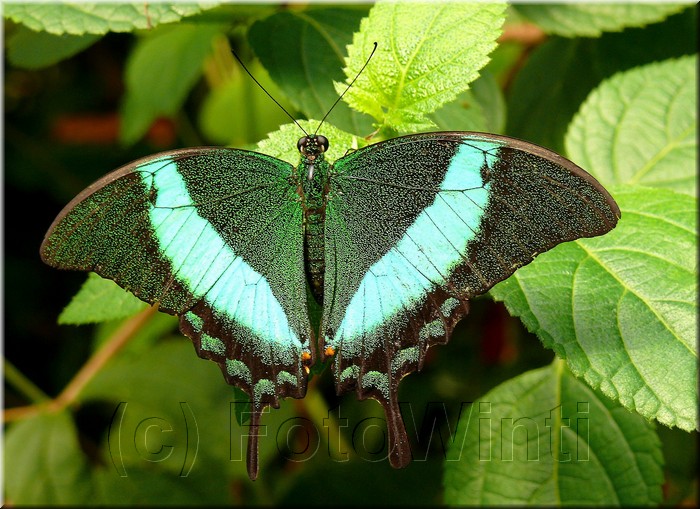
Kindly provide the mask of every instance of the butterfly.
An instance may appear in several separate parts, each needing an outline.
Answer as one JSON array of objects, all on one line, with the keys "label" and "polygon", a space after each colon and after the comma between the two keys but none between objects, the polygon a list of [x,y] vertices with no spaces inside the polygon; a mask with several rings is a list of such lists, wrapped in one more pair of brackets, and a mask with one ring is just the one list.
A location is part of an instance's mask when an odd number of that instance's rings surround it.
[{"label": "butterfly", "polygon": [[[179,315],[180,330],[192,340],[199,356],[217,362],[227,382],[242,389],[250,397],[252,431],[248,446],[248,473],[253,480],[258,474],[256,435],[264,407],[278,407],[281,397],[304,398],[310,367],[329,360],[339,395],[354,390],[359,399],[375,398],[386,411],[392,467],[406,466],[412,455],[396,397],[402,377],[423,367],[429,347],[447,342],[456,323],[469,312],[469,302],[539,254],[562,242],[604,234],[614,227],[621,213],[612,197],[593,177],[568,160],[542,147],[504,136],[472,132],[437,132],[397,137],[355,150],[331,164],[324,157],[330,141],[321,135],[306,135],[297,142],[301,160],[297,166],[261,153],[229,148],[200,147],[169,151],[134,161],[96,181],[68,204],[52,224],[41,246],[41,258],[53,267],[97,272],[167,313]],[[307,297],[323,308],[319,326],[313,327]]]}]

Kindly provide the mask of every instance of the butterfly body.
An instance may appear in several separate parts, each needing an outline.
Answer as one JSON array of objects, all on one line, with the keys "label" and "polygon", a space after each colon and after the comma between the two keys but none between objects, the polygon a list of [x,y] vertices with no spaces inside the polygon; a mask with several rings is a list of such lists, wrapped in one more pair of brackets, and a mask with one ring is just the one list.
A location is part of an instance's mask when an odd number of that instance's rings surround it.
[{"label": "butterfly body", "polygon": [[[386,410],[392,466],[405,466],[412,458],[398,403],[398,384],[405,375],[422,368],[429,347],[447,342],[456,323],[468,313],[469,301],[532,260],[534,256],[562,242],[603,234],[614,227],[621,213],[612,198],[595,179],[569,161],[541,147],[507,137],[480,133],[446,132],[403,136],[358,149],[329,164],[324,155],[329,143],[321,136],[302,137],[298,145],[301,159],[298,167],[267,155],[235,149],[201,148],[178,150],[138,160],[104,177],[73,200],[56,219],[42,244],[42,259],[55,267],[96,271],[163,310],[180,316],[181,331],[192,339],[199,356],[216,361],[228,382],[243,389],[251,397],[253,430],[257,427],[263,407],[278,406],[280,397],[304,397],[309,367],[330,357],[338,394],[354,390],[360,399],[376,398]],[[323,306],[319,330],[310,321],[306,290]],[[249,442],[249,474],[257,474],[257,439],[254,432]]]},{"label": "butterfly body", "polygon": [[321,137],[321,143],[317,142],[317,136],[305,136],[299,140],[298,145],[301,155],[301,162],[295,170],[295,177],[302,180],[299,186],[301,201],[304,212],[304,240],[305,270],[312,295],[318,304],[323,304],[325,261],[325,243],[324,239],[325,211],[330,185],[329,180],[331,167],[325,160],[324,154],[328,147],[328,141],[325,137]]}]

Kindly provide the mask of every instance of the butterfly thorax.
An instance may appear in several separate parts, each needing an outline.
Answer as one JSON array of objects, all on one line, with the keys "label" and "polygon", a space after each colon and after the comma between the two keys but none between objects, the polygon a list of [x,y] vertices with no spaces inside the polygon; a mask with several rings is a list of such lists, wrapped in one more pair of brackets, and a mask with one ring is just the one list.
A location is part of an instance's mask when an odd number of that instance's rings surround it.
[{"label": "butterfly thorax", "polygon": [[301,154],[301,162],[297,168],[298,190],[301,200],[304,217],[304,257],[305,269],[310,288],[316,302],[322,304],[323,296],[325,265],[324,234],[327,197],[329,186],[329,175],[331,167],[325,160],[324,153],[328,147],[328,140],[322,136],[305,136],[299,140],[298,147]]}]

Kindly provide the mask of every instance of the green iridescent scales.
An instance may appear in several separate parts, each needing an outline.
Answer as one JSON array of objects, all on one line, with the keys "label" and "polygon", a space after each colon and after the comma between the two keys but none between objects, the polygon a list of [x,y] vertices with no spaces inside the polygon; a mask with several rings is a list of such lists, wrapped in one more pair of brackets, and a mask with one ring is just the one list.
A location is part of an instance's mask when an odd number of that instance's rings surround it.
[{"label": "green iridescent scales", "polygon": [[[243,389],[251,397],[254,430],[265,405],[278,406],[280,397],[304,397],[309,366],[330,357],[339,395],[354,389],[360,399],[375,397],[386,409],[390,441],[390,459],[393,466],[405,466],[412,458],[397,399],[400,380],[408,373],[421,369],[429,346],[447,342],[456,323],[467,314],[469,300],[507,277],[539,253],[567,240],[603,234],[615,226],[620,212],[609,194],[583,170],[550,151],[511,138],[477,133],[434,133],[396,138],[352,152],[331,165],[323,159],[325,148],[310,136],[298,167],[261,154],[231,149],[202,148],[173,151],[134,162],[101,179],[71,202],[54,222],[42,246],[42,258],[56,267],[94,271],[113,280],[162,310],[180,315],[181,331],[193,340],[199,356],[217,361],[227,381]],[[306,300],[308,287],[324,309],[320,330],[312,331]],[[249,475],[257,476],[257,438],[253,430],[248,449]]]}]

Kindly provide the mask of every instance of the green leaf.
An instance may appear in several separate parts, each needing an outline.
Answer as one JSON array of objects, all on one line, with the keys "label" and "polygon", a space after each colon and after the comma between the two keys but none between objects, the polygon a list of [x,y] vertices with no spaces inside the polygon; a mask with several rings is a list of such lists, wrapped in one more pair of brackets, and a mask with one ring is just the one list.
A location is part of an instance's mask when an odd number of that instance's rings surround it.
[{"label": "green leaf", "polygon": [[688,4],[616,3],[570,3],[561,4],[540,4],[534,5],[514,4],[514,8],[521,14],[536,24],[546,32],[567,37],[595,37],[604,32],[620,31],[627,27],[639,27],[661,21],[668,16],[687,8]]},{"label": "green leaf", "polygon": [[[296,124],[282,125],[279,130],[269,134],[267,138],[258,143],[256,150],[266,154],[286,161],[296,167],[300,161],[300,155],[297,146],[297,142],[304,135]],[[328,123],[324,123],[320,133],[329,139],[330,143],[329,148],[325,155],[326,159],[331,163],[337,159],[344,156],[349,150],[353,150],[365,145],[365,140],[340,130]],[[313,133],[321,121],[312,119],[299,121],[300,125],[308,132]]]},{"label": "green leaf", "polygon": [[618,72],[659,60],[663,60],[697,52],[695,9],[688,9],[682,13],[669,17],[666,21],[643,28],[630,28],[621,33],[606,33],[598,39],[566,39],[553,36],[531,53],[525,65],[517,74],[508,97],[508,109],[507,134],[542,145],[560,153],[564,152],[564,136],[569,123],[590,92],[604,79]]},{"label": "green leaf", "polygon": [[85,35],[81,36],[65,35],[58,36],[45,32],[37,32],[30,30],[23,26],[19,26],[12,34],[7,41],[7,51],[8,61],[15,66],[27,69],[37,69],[50,66],[62,60],[70,57],[82,51],[93,44],[102,37],[98,35]]},{"label": "green leaf", "polygon": [[124,3],[45,3],[7,3],[3,4],[4,16],[35,31],[45,31],[56,35],[69,34],[73,35],[96,34],[104,34],[108,32],[130,32],[136,29],[150,29],[160,24],[177,22],[184,18],[216,6],[216,3],[146,3],[142,2]]},{"label": "green leaf", "polygon": [[246,411],[250,405],[250,399],[247,394],[237,387],[233,387],[233,396],[232,398],[235,404],[234,412],[237,424],[240,426],[244,425],[250,421],[250,413]]},{"label": "green leaf", "polygon": [[471,89],[461,93],[456,100],[445,105],[435,112],[430,114],[429,117],[438,129],[450,131],[473,131],[495,133],[502,133],[505,122],[505,103],[499,87],[493,76],[485,71],[482,76],[471,84]]},{"label": "green leaf", "polygon": [[148,304],[140,300],[132,294],[124,290],[112,281],[101,277],[94,273],[89,273],[86,281],[68,305],[58,317],[58,323],[74,325],[96,323],[128,317],[146,308]]},{"label": "green leaf", "polygon": [[126,94],[122,108],[121,140],[127,144],[133,143],[146,133],[152,122],[160,116],[172,116],[179,111],[188,93],[202,73],[204,61],[213,50],[212,41],[221,32],[217,25],[194,25],[180,24],[173,27],[165,27],[154,31],[141,40],[129,57],[125,73],[126,87]]},{"label": "green leaf", "polygon": [[5,434],[5,481],[6,499],[14,505],[28,506],[69,505],[81,506],[92,502],[92,487],[88,462],[79,445],[75,425],[71,416],[66,410],[58,413],[42,413],[9,426]]},{"label": "green leaf", "polygon": [[[206,433],[209,449],[215,448],[227,455],[229,447],[220,447],[230,439],[225,433],[217,433],[217,428],[226,431],[225,426],[208,426],[202,419],[218,423],[228,421],[226,396],[217,393],[224,415],[209,416],[199,405],[178,404],[177,398],[168,401],[172,405],[154,404],[139,408],[138,397],[123,402],[124,414],[116,413],[107,434],[112,438],[111,446],[103,451],[103,465],[91,466],[80,447],[74,421],[68,412],[44,413],[11,425],[5,435],[5,493],[7,500],[18,506],[49,506],[62,505],[81,506],[139,504],[175,505],[190,504],[230,505],[230,495],[227,484],[226,462],[207,455],[209,451],[204,446],[199,456],[197,431]],[[159,387],[163,394],[171,394],[167,388]],[[140,445],[140,454],[134,454],[135,445]],[[128,385],[130,380],[121,378],[121,385]],[[189,411],[193,408],[203,412],[199,415]],[[227,388],[217,378],[217,387]],[[188,422],[183,422],[183,411],[187,413]],[[170,415],[167,411],[169,405],[175,409]],[[164,448],[161,454],[157,447],[162,444]],[[117,392],[111,395],[118,399],[121,395]],[[159,424],[165,433],[158,433]],[[186,353],[192,356],[191,346]],[[204,396],[214,396],[210,391]],[[189,435],[184,430],[189,425]],[[245,469],[241,465],[242,477]]]},{"label": "green leaf", "polygon": [[666,425],[691,430],[697,428],[697,260],[697,199],[660,188],[620,188],[614,195],[622,211],[622,217],[616,228],[605,236],[565,243],[541,255],[531,264],[520,269],[510,278],[494,287],[490,293],[496,300],[504,301],[510,313],[521,318],[528,329],[538,335],[544,344],[566,360],[572,372],[623,405],[649,419],[653,418]]},{"label": "green leaf", "polygon": [[451,505],[532,505],[537,506],[562,505],[633,506],[657,504],[662,500],[661,486],[663,481],[661,445],[653,427],[642,418],[616,405],[575,378],[566,370],[561,361],[555,361],[552,365],[523,374],[500,385],[472,405],[465,416],[461,417],[455,440],[450,448],[445,466],[445,501]]},{"label": "green leaf", "polygon": [[[343,68],[347,45],[351,42],[353,34],[358,28],[361,20],[367,13],[369,7],[360,5],[351,7],[319,7],[302,11],[290,10],[279,12],[252,25],[248,35],[249,43],[264,66],[269,70],[271,78],[285,93],[291,103],[309,118],[323,118],[338,98],[338,93],[334,87],[334,82],[344,80]],[[371,118],[349,108],[347,104],[341,102],[334,108],[330,118],[334,125],[354,133],[366,134],[371,131]]]},{"label": "green leaf", "polygon": [[[433,122],[426,116],[457,97],[479,76],[479,71],[488,61],[488,55],[495,47],[504,18],[505,3],[449,3],[433,4],[381,2],[373,7],[368,18],[364,19],[349,48],[345,76],[351,81],[364,64],[372,51],[374,41],[378,43],[377,51],[369,64],[345,96],[345,100],[355,109],[369,114],[376,119],[380,126],[403,132],[412,132],[433,127]],[[335,91],[342,92],[346,85],[337,82]]]},{"label": "green leaf", "polygon": [[[256,141],[289,120],[287,116],[240,68],[234,67],[234,74],[223,83],[213,88],[203,103],[200,110],[199,121],[200,127],[207,138],[217,144],[227,144],[238,148]],[[256,62],[252,62],[249,67],[251,72],[267,91],[287,109],[292,108],[284,99],[283,95],[268,76],[263,67]]]},{"label": "green leaf", "polygon": [[638,184],[668,188],[695,196],[697,188],[697,115],[696,78],[697,56],[651,64],[616,75],[605,81],[591,93],[570,126],[565,140],[568,154],[573,161],[593,172],[606,183]]}]

